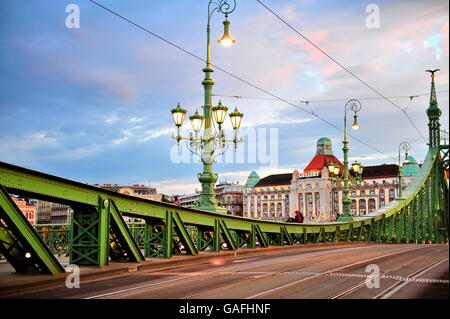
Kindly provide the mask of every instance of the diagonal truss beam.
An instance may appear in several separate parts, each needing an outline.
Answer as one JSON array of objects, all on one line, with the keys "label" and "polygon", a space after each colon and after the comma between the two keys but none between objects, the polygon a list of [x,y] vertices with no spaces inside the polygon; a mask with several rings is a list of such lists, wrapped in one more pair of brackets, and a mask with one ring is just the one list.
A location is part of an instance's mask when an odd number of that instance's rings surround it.
[{"label": "diagonal truss beam", "polygon": [[15,269],[17,273],[43,273],[52,274],[65,273],[64,269],[37,233],[11,198],[2,185],[0,185],[0,251]]}]

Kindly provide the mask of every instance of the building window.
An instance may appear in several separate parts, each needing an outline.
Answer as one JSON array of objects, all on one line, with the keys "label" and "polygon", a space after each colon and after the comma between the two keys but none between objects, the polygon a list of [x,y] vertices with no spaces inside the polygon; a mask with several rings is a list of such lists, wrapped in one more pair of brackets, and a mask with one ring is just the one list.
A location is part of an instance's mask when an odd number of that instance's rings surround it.
[{"label": "building window", "polygon": [[356,200],[352,200],[351,203],[351,207],[350,205],[351,212],[352,214],[356,214]]},{"label": "building window", "polygon": [[375,196],[375,190],[370,190],[370,196]]},{"label": "building window", "polygon": [[315,203],[316,215],[319,216],[321,212],[320,209],[320,195],[319,193],[315,193]]},{"label": "building window", "polygon": [[281,212],[282,210],[282,204],[281,203],[277,203],[276,210],[277,212]]},{"label": "building window", "polygon": [[366,200],[364,199],[360,199],[359,202],[359,215],[362,215],[366,214]]},{"label": "building window", "polygon": [[270,205],[270,211],[271,213],[275,212],[275,205],[276,204],[272,203]]},{"label": "building window", "polygon": [[299,207],[298,207],[300,212],[304,213],[303,214],[305,213],[303,207],[304,209],[303,194],[299,194]]},{"label": "building window", "polygon": [[361,190],[363,191],[360,191],[360,195],[361,197],[365,197],[366,195],[365,190]]},{"label": "building window", "polygon": [[354,191],[351,191],[351,195],[352,197],[356,197],[356,191],[352,190]]},{"label": "building window", "polygon": [[374,212],[372,211],[376,210],[376,203],[375,199],[371,198],[370,200],[369,198],[368,205],[368,209],[369,213]]},{"label": "building window", "polygon": [[[265,203],[261,206],[263,206],[263,212],[265,213],[267,213],[268,209],[268,207],[267,203]],[[268,214],[264,214],[266,215]]]},{"label": "building window", "polygon": [[393,201],[395,198],[395,189],[390,189],[389,192],[389,201]]}]

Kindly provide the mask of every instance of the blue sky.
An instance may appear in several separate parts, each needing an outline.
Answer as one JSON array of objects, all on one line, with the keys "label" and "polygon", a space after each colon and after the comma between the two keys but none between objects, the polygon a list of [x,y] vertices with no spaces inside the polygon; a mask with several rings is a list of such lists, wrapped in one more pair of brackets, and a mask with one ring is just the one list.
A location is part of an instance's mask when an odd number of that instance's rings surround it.
[{"label": "blue sky", "polygon": [[[175,143],[168,137],[174,129],[170,111],[179,100],[190,115],[203,104],[203,63],[140,30],[85,0],[61,1],[16,1],[0,0],[0,73],[0,160],[83,182],[131,184],[148,182],[165,193],[188,193],[199,187],[195,175],[202,169],[199,163],[171,163],[169,152]],[[380,29],[370,29],[365,26],[367,1],[285,1],[265,0],[266,4],[331,55],[386,96],[408,96],[429,92],[429,79],[424,69],[441,68],[437,83],[438,99],[443,114],[441,123],[448,129],[448,1],[377,1],[380,11]],[[232,48],[220,48],[214,41],[221,36],[223,16],[214,15],[212,21],[212,55],[213,63],[283,98],[302,100],[319,100],[376,97],[375,93],[350,76],[271,15],[254,0],[238,1],[237,9],[230,17],[230,32],[237,42]],[[342,133],[310,115],[280,101],[221,97],[223,103],[231,108],[237,107],[245,114],[243,129],[278,128],[278,167],[268,167],[262,162],[219,164],[214,167],[221,180],[244,182],[249,172],[255,170],[261,175],[303,169],[314,154],[316,139],[326,136],[333,140],[335,155],[342,159]],[[207,0],[148,1],[98,1],[199,56],[205,57]],[[411,154],[421,161],[426,154],[426,145],[401,111],[382,99],[361,101],[364,105],[359,117],[362,128],[354,135],[383,152],[386,157],[350,138],[350,155],[367,165],[395,162],[400,141],[408,141],[412,144]],[[217,70],[213,73],[215,94],[267,98],[265,94]],[[311,110],[342,128],[344,102],[310,102]],[[427,138],[427,120],[425,114],[429,96],[415,97],[408,107],[408,114]],[[71,3],[80,6],[81,29],[65,28],[66,6]],[[402,107],[408,105],[409,98],[392,100]]]}]

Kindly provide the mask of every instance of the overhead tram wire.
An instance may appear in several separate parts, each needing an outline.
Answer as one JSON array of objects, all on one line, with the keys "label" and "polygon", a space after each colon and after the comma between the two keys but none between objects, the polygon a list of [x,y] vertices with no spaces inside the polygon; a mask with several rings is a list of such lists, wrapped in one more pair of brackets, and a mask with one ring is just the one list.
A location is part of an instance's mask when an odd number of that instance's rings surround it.
[{"label": "overhead tram wire", "polygon": [[255,0],[260,4],[267,10],[280,20],[291,29],[306,41],[338,65],[344,70],[362,83],[378,95],[403,112],[413,126],[425,142],[428,142],[424,136],[414,123],[405,109],[399,106],[381,93],[356,75],[339,62],[324,51],[310,40],[291,25],[281,17],[259,0]]},{"label": "overhead tram wire", "polygon": [[[211,63],[213,67],[234,78],[274,98],[312,115],[321,120],[330,126],[342,132],[344,130],[337,126],[326,119],[298,105],[292,103],[287,100],[277,96],[251,83],[246,80],[239,77],[225,70],[218,66]],[[206,63],[206,60],[191,52],[172,42],[153,32],[133,21],[125,17],[103,5],[93,0],[88,1],[92,3],[114,15],[131,24],[151,35],[172,46],[195,58],[196,59]],[[351,137],[355,140],[373,150],[378,153],[379,153],[388,158],[396,159],[396,157],[387,154],[374,147],[363,141],[349,134],[347,135]]]},{"label": "overhead tram wire", "polygon": [[[319,100],[309,99],[304,100],[296,99],[285,99],[288,101],[299,103],[315,103],[336,102],[340,102],[347,101],[351,98],[338,98],[334,99],[323,99]],[[237,95],[213,94],[211,95],[219,97],[225,97],[239,99],[245,99],[266,100],[279,100],[274,98],[256,97],[245,96]],[[393,96],[388,98],[395,99],[404,99],[408,98],[412,101],[412,98],[420,97],[429,95],[429,93],[424,93],[422,94],[411,95],[405,96]],[[363,100],[374,100],[385,99],[381,97],[357,97],[354,99]],[[437,94],[442,93],[449,92],[449,90],[442,90],[436,92]]]}]

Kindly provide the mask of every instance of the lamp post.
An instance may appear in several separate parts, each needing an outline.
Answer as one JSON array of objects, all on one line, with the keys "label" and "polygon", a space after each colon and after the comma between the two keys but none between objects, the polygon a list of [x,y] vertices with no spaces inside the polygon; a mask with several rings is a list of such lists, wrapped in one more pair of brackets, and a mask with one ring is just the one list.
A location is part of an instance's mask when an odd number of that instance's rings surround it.
[{"label": "lamp post", "polygon": [[405,152],[405,161],[407,160],[408,152],[410,148],[410,144],[407,142],[401,142],[399,145],[398,160],[399,160],[398,179],[398,198],[396,199],[403,199],[402,196],[402,166],[403,166],[401,162],[401,150],[404,150]]},{"label": "lamp post", "polygon": [[[340,167],[337,163],[332,163],[328,164],[329,178],[332,184],[336,187],[341,187],[344,182],[344,176],[343,172]],[[364,167],[361,163],[355,161],[352,165],[353,175],[349,174],[348,178],[350,183],[354,186],[359,185],[362,181],[362,174]],[[334,214],[334,204],[332,210]],[[334,198],[332,202],[334,203]]]},{"label": "lamp post", "polygon": [[[204,97],[203,116],[197,110],[194,115],[189,117],[193,132],[189,133],[189,137],[181,137],[180,130],[187,112],[179,105],[171,111],[177,130],[177,136],[172,136],[178,143],[182,140],[187,140],[186,145],[191,152],[197,155],[201,158],[203,165],[203,172],[198,174],[198,178],[202,186],[199,200],[196,204],[196,208],[212,212],[226,213],[226,209],[220,206],[215,196],[214,185],[218,178],[218,174],[214,173],[212,168],[215,158],[225,153],[228,146],[227,142],[232,142],[237,149],[237,143],[242,142],[242,138],[238,138],[238,131],[240,127],[243,115],[237,109],[229,115],[234,132],[234,139],[226,139],[222,126],[225,120],[228,108],[219,101],[218,106],[212,107],[212,88],[214,84],[211,74],[215,70],[211,67],[210,42],[210,24],[211,18],[214,12],[222,13],[225,17],[224,26],[224,32],[222,38],[216,42],[226,47],[230,46],[236,42],[231,37],[229,33],[229,26],[228,15],[234,11],[236,6],[236,1],[234,0],[232,5],[230,0],[210,0],[208,6],[207,33],[207,50],[206,67],[201,70],[205,73],[205,77],[202,83],[204,90]],[[218,129],[216,129],[213,118],[218,125]],[[201,132],[203,126],[203,134]]]},{"label": "lamp post", "polygon": [[343,207],[343,215],[339,217],[338,221],[342,221],[344,222],[351,221],[354,219],[350,213],[349,185],[348,157],[348,152],[349,150],[347,136],[347,112],[351,109],[354,113],[354,121],[352,125],[352,129],[356,130],[360,128],[360,126],[357,121],[357,113],[361,108],[361,103],[355,99],[351,99],[345,104],[344,115],[344,139],[343,143],[344,163],[343,162],[344,167],[343,178],[344,182],[343,191],[343,201],[342,199]]}]

